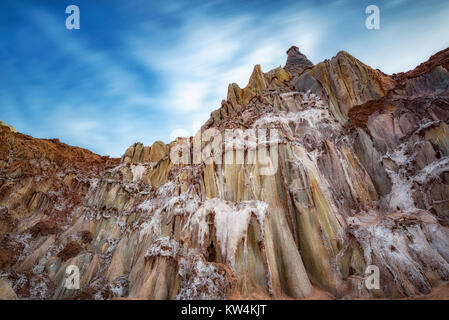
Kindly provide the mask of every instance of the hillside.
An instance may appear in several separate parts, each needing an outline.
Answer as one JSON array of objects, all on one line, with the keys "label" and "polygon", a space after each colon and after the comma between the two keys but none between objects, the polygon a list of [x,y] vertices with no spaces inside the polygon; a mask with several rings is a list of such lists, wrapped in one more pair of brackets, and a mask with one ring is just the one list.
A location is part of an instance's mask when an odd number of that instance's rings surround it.
[{"label": "hillside", "polygon": [[[391,75],[373,69],[345,52],[315,65],[295,47],[288,49],[286,65],[264,73],[259,65],[255,66],[246,88],[230,83],[227,97],[194,138],[179,138],[167,145],[159,141],[148,147],[138,142],[128,148],[121,159],[112,159],[53,140],[36,139],[16,132],[13,128],[0,123],[0,298],[41,299],[307,299],[404,298],[428,295],[448,296],[449,258],[449,48],[436,54],[412,71]],[[67,289],[65,272],[69,265],[77,266],[80,273],[80,290]],[[366,268],[371,265],[377,266],[380,272],[380,288],[368,290]]]}]

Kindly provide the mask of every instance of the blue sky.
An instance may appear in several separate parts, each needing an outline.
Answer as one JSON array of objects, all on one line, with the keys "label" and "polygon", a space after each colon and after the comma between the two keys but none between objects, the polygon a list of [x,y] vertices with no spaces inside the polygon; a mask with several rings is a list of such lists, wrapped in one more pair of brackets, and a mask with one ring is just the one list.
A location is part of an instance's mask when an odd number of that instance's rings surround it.
[{"label": "blue sky", "polygon": [[[443,0],[300,1],[262,1],[209,1],[80,0],[34,0],[0,0],[0,119],[16,127],[20,132],[41,138],[57,138],[66,143],[83,147],[103,155],[121,156],[129,145],[138,141],[150,146],[157,139],[168,143],[173,136],[191,135],[201,126],[226,97],[228,83],[237,82],[241,87],[245,86],[255,64],[260,63],[265,72],[286,62],[285,51],[292,45],[296,45],[315,63],[333,57],[339,50],[345,50],[372,67],[391,73],[409,70],[436,52],[449,46],[449,1]],[[381,30],[365,29],[365,8],[371,4],[380,6]],[[70,4],[78,5],[81,13],[81,30],[67,30],[65,8]]]}]

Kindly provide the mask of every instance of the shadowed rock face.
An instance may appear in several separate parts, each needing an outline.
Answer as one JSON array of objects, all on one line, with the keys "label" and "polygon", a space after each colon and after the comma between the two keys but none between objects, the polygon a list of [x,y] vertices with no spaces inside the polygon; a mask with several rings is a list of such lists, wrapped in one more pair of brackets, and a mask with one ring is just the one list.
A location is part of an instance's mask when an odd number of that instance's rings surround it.
[{"label": "shadowed rock face", "polygon": [[285,66],[284,69],[292,74],[300,74],[305,70],[311,67],[313,67],[313,63],[309,60],[308,60],[306,56],[300,52],[298,47],[294,46],[292,46],[287,52],[288,58]]},{"label": "shadowed rock face", "polygon": [[[391,76],[371,68],[344,52],[314,66],[295,46],[288,50],[287,66],[263,73],[260,65],[255,67],[247,86],[229,85],[227,98],[204,125],[201,130],[277,130],[277,148],[270,148],[270,157],[276,156],[277,170],[269,175],[262,173],[266,164],[256,154],[266,142],[243,143],[245,138],[237,134],[236,143],[228,147],[224,140],[218,145],[224,152],[219,161],[244,155],[243,165],[188,156],[183,164],[173,161],[173,156],[194,150],[197,137],[179,138],[168,145],[156,141],[151,147],[136,143],[127,150],[121,159],[111,159],[52,140],[39,140],[16,132],[2,123],[0,129],[0,298],[45,299],[110,299],[120,297],[144,299],[312,298],[398,298],[440,294],[447,295],[447,286],[439,286],[449,279],[449,91],[448,50],[438,53],[412,71]],[[80,290],[70,290],[65,287],[66,270],[71,264],[79,268]],[[380,288],[367,289],[365,269],[370,265],[378,266],[380,273]],[[204,143],[199,150],[211,147]]]}]

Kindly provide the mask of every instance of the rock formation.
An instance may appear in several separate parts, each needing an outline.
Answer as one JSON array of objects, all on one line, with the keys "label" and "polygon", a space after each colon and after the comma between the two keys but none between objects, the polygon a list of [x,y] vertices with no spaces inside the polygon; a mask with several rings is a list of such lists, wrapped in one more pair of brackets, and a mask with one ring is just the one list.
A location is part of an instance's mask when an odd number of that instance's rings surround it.
[{"label": "rock formation", "polygon": [[[264,73],[259,65],[255,67],[247,86],[229,85],[228,96],[195,137],[179,138],[167,145],[157,141],[150,147],[137,143],[128,148],[121,159],[102,157],[80,148],[68,146],[56,140],[40,140],[18,133],[4,123],[0,123],[0,299],[21,299],[275,299],[320,297],[325,298],[391,298],[420,297],[436,290],[448,292],[449,269],[449,48],[438,53],[412,71],[389,76],[364,64],[346,52],[340,52],[330,60],[314,65],[295,46],[287,51],[288,57],[286,65]],[[379,269],[380,288],[367,288],[365,281],[370,275],[366,270],[373,265]],[[79,269],[79,289],[71,289],[66,284],[69,265]],[[210,130],[223,134],[224,139],[198,140],[201,134]],[[255,141],[244,136],[249,132],[262,132]],[[275,171],[266,174],[266,164],[275,166]],[[269,162],[258,152],[266,148]],[[228,132],[233,132],[232,143],[228,143]],[[245,161],[225,161],[241,157]]]}]

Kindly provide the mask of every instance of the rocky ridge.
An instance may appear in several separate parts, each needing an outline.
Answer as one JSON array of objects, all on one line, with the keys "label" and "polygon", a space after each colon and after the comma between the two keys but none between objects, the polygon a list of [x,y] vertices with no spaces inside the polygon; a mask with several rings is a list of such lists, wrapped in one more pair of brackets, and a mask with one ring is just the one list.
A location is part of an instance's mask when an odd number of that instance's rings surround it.
[{"label": "rocky ridge", "polygon": [[[227,98],[204,125],[201,131],[236,132],[234,143],[230,148],[225,139],[219,142],[220,160],[237,157],[242,151],[245,163],[237,164],[193,156],[195,149],[206,150],[213,142],[196,144],[198,136],[178,139],[167,145],[159,141],[148,147],[137,143],[128,148],[120,160],[101,157],[83,149],[68,146],[56,140],[43,140],[26,136],[1,123],[0,128],[0,298],[43,299],[106,299],[119,298],[142,299],[272,299],[321,297],[326,298],[399,298],[425,295],[449,281],[449,49],[441,51],[412,71],[390,76],[371,68],[344,51],[314,66],[295,46],[287,51],[287,64],[263,74],[260,65],[256,65],[246,88],[230,83]],[[262,174],[266,165],[256,153],[267,144],[278,165],[274,174]],[[247,144],[241,132],[277,129],[278,136]],[[365,270],[371,264],[380,269],[380,288],[370,290],[365,287]],[[66,268],[71,265],[77,266],[80,274],[80,290],[66,289]],[[172,161],[177,154],[187,157],[182,164]]]}]

